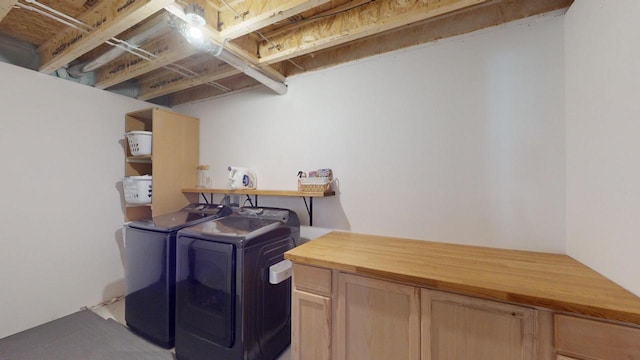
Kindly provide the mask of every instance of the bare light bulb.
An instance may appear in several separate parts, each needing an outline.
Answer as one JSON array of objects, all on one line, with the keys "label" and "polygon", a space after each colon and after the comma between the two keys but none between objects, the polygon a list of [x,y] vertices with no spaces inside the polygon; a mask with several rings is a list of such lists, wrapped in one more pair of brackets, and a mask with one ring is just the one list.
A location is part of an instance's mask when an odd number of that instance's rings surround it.
[{"label": "bare light bulb", "polygon": [[190,37],[195,40],[199,40],[202,39],[202,29],[196,26],[190,26],[188,32],[189,37]]}]

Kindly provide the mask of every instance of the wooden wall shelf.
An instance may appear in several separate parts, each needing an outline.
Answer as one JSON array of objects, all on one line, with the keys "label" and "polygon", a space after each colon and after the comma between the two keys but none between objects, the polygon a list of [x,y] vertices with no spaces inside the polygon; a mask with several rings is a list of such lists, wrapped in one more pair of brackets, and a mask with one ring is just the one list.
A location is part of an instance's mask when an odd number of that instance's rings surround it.
[{"label": "wooden wall shelf", "polygon": [[275,196],[304,197],[326,197],[335,195],[335,191],[315,192],[307,192],[292,190],[272,190],[250,189],[242,189],[238,190],[226,189],[198,188],[185,188],[181,190],[186,193],[216,194],[229,195],[252,195]]},{"label": "wooden wall shelf", "polygon": [[143,156],[127,156],[126,159],[127,162],[136,163],[152,163],[152,156],[150,155],[147,155]]},{"label": "wooden wall shelf", "polygon": [[[272,190],[250,189],[242,189],[238,190],[226,189],[198,188],[183,188],[182,193],[199,193],[207,203],[213,203],[213,199],[211,195],[209,199],[206,198],[206,194],[235,195],[246,195],[250,203],[254,206],[258,206],[258,196],[293,197],[299,197],[303,198],[309,217],[309,225],[313,227],[313,197],[327,197],[335,195],[335,191],[314,192],[310,192],[291,190]],[[250,196],[255,196],[252,203]],[[307,197],[310,200],[307,202]]]}]

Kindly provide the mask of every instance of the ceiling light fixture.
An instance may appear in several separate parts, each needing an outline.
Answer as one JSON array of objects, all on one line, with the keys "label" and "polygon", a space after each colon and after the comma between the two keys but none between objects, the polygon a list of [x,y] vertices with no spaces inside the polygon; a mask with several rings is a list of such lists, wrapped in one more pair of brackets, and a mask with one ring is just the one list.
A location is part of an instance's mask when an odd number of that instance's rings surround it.
[{"label": "ceiling light fixture", "polygon": [[179,31],[189,42],[193,46],[216,57],[258,81],[280,95],[287,94],[287,85],[279,81],[272,78],[263,72],[260,68],[246,60],[224,49],[225,43],[219,45],[215,43],[207,36],[203,32],[203,28],[206,24],[204,17],[204,8],[194,4],[190,4],[184,7],[184,21],[179,21],[177,27]]},{"label": "ceiling light fixture", "polygon": [[182,24],[180,27],[181,32],[190,43],[197,47],[201,46],[199,44],[202,40],[203,35],[202,31],[202,27],[206,26],[206,21],[204,17],[204,9],[196,4],[190,4],[184,7],[185,19],[185,24]]},{"label": "ceiling light fixture", "polygon": [[196,4],[190,4],[186,6],[185,5],[184,9],[186,21],[192,26],[197,27],[201,27],[207,25],[204,16],[204,9]]}]

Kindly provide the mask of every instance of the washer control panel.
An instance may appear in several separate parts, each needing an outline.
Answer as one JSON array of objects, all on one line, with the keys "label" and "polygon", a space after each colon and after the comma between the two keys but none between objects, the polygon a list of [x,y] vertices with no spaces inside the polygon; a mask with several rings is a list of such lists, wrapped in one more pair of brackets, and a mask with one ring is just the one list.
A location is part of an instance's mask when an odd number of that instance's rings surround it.
[{"label": "washer control panel", "polygon": [[284,223],[287,223],[289,219],[289,211],[283,210],[274,209],[256,208],[242,208],[238,210],[238,214],[247,217],[252,217],[280,221]]}]

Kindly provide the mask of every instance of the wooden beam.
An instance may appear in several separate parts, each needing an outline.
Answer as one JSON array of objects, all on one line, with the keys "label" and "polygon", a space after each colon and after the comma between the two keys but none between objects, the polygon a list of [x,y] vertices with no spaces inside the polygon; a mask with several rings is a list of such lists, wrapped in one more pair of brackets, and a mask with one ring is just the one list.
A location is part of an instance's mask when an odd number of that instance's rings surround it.
[{"label": "wooden beam", "polygon": [[320,69],[376,55],[438,40],[464,34],[509,22],[568,8],[575,0],[538,0],[525,4],[519,1],[501,0],[487,5],[456,13],[449,16],[434,18],[365,38],[356,40],[336,47],[290,59],[303,69],[298,68],[287,62],[280,63],[286,68],[282,71],[287,77],[307,71]]},{"label": "wooden beam", "polygon": [[227,39],[234,39],[299,14],[303,12],[326,3],[331,0],[271,0],[269,1],[246,1],[234,6],[230,5],[231,9],[225,7],[223,11],[219,12],[218,19],[218,29],[222,38]]},{"label": "wooden beam", "polygon": [[0,3],[0,21],[4,18],[18,1],[19,0],[1,0]]},{"label": "wooden beam", "polygon": [[360,7],[365,4],[372,2],[374,0],[333,0],[328,4],[331,6],[321,6],[306,14],[302,14],[298,17],[288,19],[288,21],[277,24],[261,31],[264,36],[268,38],[275,37],[283,33],[288,33],[302,26],[315,19],[323,17],[327,17],[351,10],[351,9]]},{"label": "wooden beam", "polygon": [[412,1],[378,0],[332,16],[318,19],[300,27],[292,32],[286,33],[270,38],[269,42],[263,42],[259,47],[260,64],[269,64],[342,44],[381,32],[396,28],[427,19],[462,10],[471,7],[491,2],[494,0],[416,0]]},{"label": "wooden beam", "polygon": [[[236,40],[228,42],[223,39],[218,31],[209,24],[216,23],[211,15],[211,7],[206,0],[189,0],[205,8],[205,19],[207,23],[203,30],[203,36],[207,37],[214,43],[218,45],[223,44],[225,49],[231,53],[245,60],[249,63],[258,67],[266,74],[270,77],[281,82],[285,80],[284,76],[270,66],[259,64],[259,60],[255,54],[257,54],[257,42],[252,38],[246,36]],[[184,11],[182,7],[177,4],[172,4],[164,8],[169,12],[178,17],[184,20]],[[246,51],[248,46],[253,46],[255,50]]]},{"label": "wooden beam", "polygon": [[127,53],[97,70],[95,74],[96,78],[95,88],[105,89],[112,86],[175,62],[190,56],[196,53],[198,50],[191,46],[183,36],[173,30],[172,32],[143,44],[140,48],[157,56],[157,57],[149,61],[133,54]]},{"label": "wooden beam", "polygon": [[204,99],[209,99],[220,96],[225,96],[258,87],[262,87],[264,86],[254,79],[241,74],[216,82],[230,90],[226,91],[211,86],[203,85],[169,95],[168,102],[170,107],[200,101]]},{"label": "wooden beam", "polygon": [[[209,8],[211,8],[217,12],[222,11],[222,9],[226,7],[226,5],[220,0],[205,0]],[[246,0],[225,0],[225,3],[233,7],[234,7],[238,4],[243,2]]]},{"label": "wooden beam", "polygon": [[169,70],[163,72],[159,75],[147,77],[138,81],[140,92],[138,99],[145,100],[156,98],[168,94],[180,91],[196,86],[217,81],[239,74],[238,70],[208,54],[203,54],[203,56],[198,57],[197,61],[192,61],[182,65],[198,76],[193,77],[189,77],[173,71]]},{"label": "wooden beam", "polygon": [[111,1],[103,0],[88,11],[78,17],[79,20],[93,28],[90,32],[85,32],[72,28],[68,28],[58,33],[38,48],[41,61],[40,72],[50,73],[63,66],[134,25],[166,6],[170,0],[123,0]]}]

